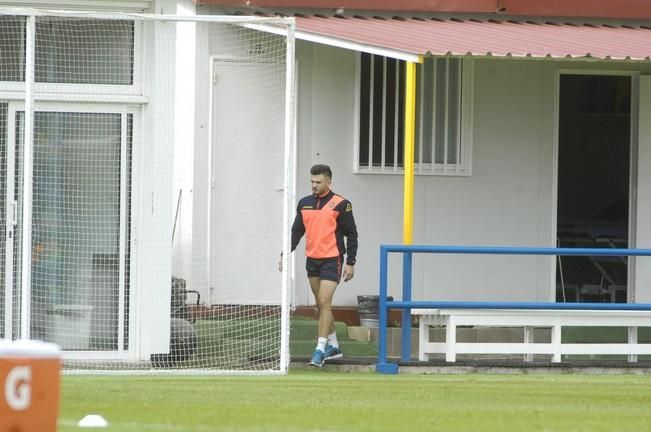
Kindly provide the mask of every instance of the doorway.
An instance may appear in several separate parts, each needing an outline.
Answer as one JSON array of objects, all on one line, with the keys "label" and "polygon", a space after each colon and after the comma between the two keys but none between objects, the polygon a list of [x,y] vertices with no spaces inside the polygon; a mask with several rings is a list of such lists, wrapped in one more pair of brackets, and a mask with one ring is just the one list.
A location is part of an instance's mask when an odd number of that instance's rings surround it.
[{"label": "doorway", "polygon": [[[559,247],[627,248],[629,243],[631,123],[631,77],[623,75],[582,75],[564,74],[560,76],[559,97],[558,139],[557,242]],[[628,257],[558,257],[556,276],[556,299],[560,302],[626,302],[628,294]]]},{"label": "doorway", "polygon": [[277,267],[269,265],[269,257],[277,257],[282,247],[283,189],[284,162],[283,158],[284,132],[284,64],[273,62],[243,62],[215,58],[213,62],[212,111],[212,149],[210,175],[209,227],[210,303],[246,305],[279,305],[281,300],[280,280]]}]

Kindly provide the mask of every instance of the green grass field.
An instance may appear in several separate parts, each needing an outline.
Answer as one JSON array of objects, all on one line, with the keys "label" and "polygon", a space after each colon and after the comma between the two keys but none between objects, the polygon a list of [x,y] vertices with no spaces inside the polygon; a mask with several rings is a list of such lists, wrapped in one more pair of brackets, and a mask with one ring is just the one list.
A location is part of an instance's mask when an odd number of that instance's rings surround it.
[{"label": "green grass field", "polygon": [[75,426],[85,414],[100,414],[110,422],[109,431],[427,431],[638,431],[651,430],[651,376],[615,375],[498,375],[478,374],[456,375],[381,375],[373,373],[343,373],[324,370],[296,370],[285,376],[242,376],[176,377],[167,376],[115,377],[63,376],[62,381],[59,432],[86,430]]}]

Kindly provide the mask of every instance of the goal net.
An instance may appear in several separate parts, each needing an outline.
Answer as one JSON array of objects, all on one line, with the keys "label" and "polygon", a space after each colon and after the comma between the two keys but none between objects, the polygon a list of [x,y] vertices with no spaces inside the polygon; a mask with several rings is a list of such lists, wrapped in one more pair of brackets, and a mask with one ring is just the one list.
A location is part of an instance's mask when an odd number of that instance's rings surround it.
[{"label": "goal net", "polygon": [[293,20],[278,18],[149,15],[49,12],[0,8],[0,224],[6,227],[6,236],[0,236],[0,339],[43,339],[61,345],[66,369],[87,370],[285,372],[289,363],[288,272],[278,272],[279,252],[287,246],[293,196]]}]

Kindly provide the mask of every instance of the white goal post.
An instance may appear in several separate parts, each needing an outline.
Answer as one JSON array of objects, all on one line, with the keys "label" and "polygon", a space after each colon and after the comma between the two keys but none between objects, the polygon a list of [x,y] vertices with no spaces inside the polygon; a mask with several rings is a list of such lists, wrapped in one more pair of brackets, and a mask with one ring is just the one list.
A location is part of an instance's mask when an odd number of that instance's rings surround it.
[{"label": "white goal post", "polygon": [[7,227],[0,243],[0,339],[44,339],[62,346],[65,371],[161,373],[285,373],[289,365],[290,261],[280,273],[277,267],[280,249],[289,250],[289,232],[295,201],[295,89],[294,20],[290,18],[231,16],[185,16],[0,8],[0,225]]}]

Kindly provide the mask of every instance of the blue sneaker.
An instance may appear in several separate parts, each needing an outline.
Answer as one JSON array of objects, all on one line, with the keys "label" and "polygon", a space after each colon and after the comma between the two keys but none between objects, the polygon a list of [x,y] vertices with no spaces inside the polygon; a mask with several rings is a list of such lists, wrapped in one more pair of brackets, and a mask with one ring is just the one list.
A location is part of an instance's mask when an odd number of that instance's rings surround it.
[{"label": "blue sneaker", "polygon": [[335,347],[331,345],[327,345],[324,352],[325,358],[324,360],[328,360],[337,359],[343,357],[343,353],[340,347]]},{"label": "blue sneaker", "polygon": [[323,351],[317,350],[315,350],[309,364],[316,367],[322,367],[324,363],[325,359],[325,355]]}]

